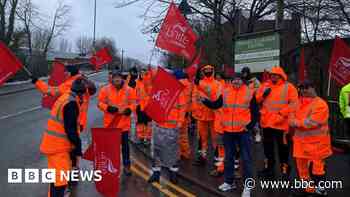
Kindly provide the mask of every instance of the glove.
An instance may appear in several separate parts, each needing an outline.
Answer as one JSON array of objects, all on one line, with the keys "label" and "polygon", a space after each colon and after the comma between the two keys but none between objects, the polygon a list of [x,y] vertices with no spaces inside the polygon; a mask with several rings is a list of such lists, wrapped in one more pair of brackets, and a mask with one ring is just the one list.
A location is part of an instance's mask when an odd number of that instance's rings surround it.
[{"label": "glove", "polygon": [[118,112],[120,110],[116,107],[112,106],[108,106],[107,108],[107,112],[112,113],[113,114]]},{"label": "glove", "polygon": [[134,88],[136,87],[136,81],[134,80],[130,80],[128,84],[129,87]]},{"label": "glove", "polygon": [[128,108],[123,111],[123,115],[128,116],[130,116],[132,112],[130,108]]},{"label": "glove", "polygon": [[267,88],[264,92],[263,94],[263,98],[266,98],[271,92],[271,88]]},{"label": "glove", "polygon": [[31,81],[34,85],[38,80],[38,78],[34,76],[30,76],[31,80]]}]

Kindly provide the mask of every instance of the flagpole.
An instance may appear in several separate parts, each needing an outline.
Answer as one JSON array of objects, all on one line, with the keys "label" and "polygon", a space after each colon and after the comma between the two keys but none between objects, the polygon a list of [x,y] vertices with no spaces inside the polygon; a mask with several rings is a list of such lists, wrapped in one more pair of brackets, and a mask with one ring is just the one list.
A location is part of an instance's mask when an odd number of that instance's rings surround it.
[{"label": "flagpole", "polygon": [[330,95],[330,91],[331,79],[331,74],[330,70],[328,76],[328,80],[327,93],[327,97],[331,96]]},{"label": "flagpole", "polygon": [[31,72],[23,65],[23,66],[24,71],[29,75],[27,76],[32,77],[33,76]]}]

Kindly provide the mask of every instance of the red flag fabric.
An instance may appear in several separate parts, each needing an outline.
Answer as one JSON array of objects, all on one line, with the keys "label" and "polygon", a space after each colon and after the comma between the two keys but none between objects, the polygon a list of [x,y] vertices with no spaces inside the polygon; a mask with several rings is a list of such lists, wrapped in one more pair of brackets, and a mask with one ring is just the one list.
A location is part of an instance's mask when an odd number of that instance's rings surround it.
[{"label": "red flag fabric", "polygon": [[267,70],[263,70],[265,71],[262,73],[262,82],[266,82],[270,79],[269,72]]},{"label": "red flag fabric", "polygon": [[[94,155],[93,142],[92,145],[91,143],[83,154],[82,158],[89,161],[94,161]],[[113,125],[117,125],[116,122],[117,124],[120,120],[122,116],[117,114],[112,121],[108,127],[108,128],[112,128]]]},{"label": "red flag fabric", "polygon": [[229,66],[230,65],[225,64],[224,67],[224,73],[226,77],[233,77],[235,73],[234,68]]},{"label": "red flag fabric", "polygon": [[192,81],[193,80],[200,65],[202,56],[202,51],[201,49],[196,58],[189,67],[186,68],[185,71],[189,77],[189,79]]},{"label": "red flag fabric", "polygon": [[350,82],[350,49],[346,43],[340,38],[336,37],[333,48],[332,52],[332,56],[330,62],[329,67],[331,75],[336,82],[340,85],[342,86]]},{"label": "red flag fabric", "polygon": [[306,70],[305,59],[304,48],[302,48],[301,51],[300,55],[300,59],[298,71],[298,78],[299,82],[301,82],[305,81],[307,73],[306,74]]},{"label": "red flag fabric", "polygon": [[[65,71],[65,65],[62,63],[58,61],[55,61],[53,64],[53,68],[49,78],[48,83],[51,86],[58,86],[64,82],[67,78],[68,76]],[[54,97],[49,95],[44,95],[42,98],[42,107],[44,108],[51,109],[53,105],[59,96]]]},{"label": "red flag fabric", "polygon": [[4,83],[19,70],[21,69],[23,65],[22,64],[12,52],[8,49],[6,45],[0,41],[0,86]]},{"label": "red flag fabric", "polygon": [[152,82],[152,89],[151,93],[150,100],[145,109],[145,111],[154,121],[159,122],[163,122],[167,120],[167,117],[175,102],[181,92],[185,88],[176,78],[160,67],[159,67],[156,75]]},{"label": "red flag fabric", "polygon": [[121,130],[114,128],[92,128],[93,151],[94,165],[94,170],[100,170],[101,172],[102,180],[95,183],[96,188],[99,193],[106,197],[117,197],[119,190],[119,185],[120,163],[120,142]]},{"label": "red flag fabric", "polygon": [[171,3],[168,10],[167,14],[162,25],[156,41],[156,46],[165,50],[167,50],[176,54],[182,56],[191,61],[195,55],[196,51],[195,43],[197,39],[196,35],[181,12],[174,3]]},{"label": "red flag fabric", "polygon": [[108,63],[112,62],[113,57],[110,54],[107,48],[102,48],[93,55],[90,59],[90,64],[94,65],[96,70],[97,70],[101,69],[104,64],[108,64]]}]

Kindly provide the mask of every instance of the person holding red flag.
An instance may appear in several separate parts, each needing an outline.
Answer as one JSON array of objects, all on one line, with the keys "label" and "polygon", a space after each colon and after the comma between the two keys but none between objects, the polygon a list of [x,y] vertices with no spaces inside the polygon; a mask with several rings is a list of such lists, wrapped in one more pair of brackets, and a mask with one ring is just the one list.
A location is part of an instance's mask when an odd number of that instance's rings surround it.
[{"label": "person holding red flag", "polygon": [[61,95],[52,107],[51,114],[47,124],[47,128],[43,135],[39,151],[47,156],[48,164],[48,169],[55,169],[56,173],[56,178],[55,183],[50,184],[48,196],[51,197],[63,197],[68,184],[67,180],[61,179],[60,173],[69,171],[72,167],[73,159],[78,157],[77,162],[82,155],[81,146],[81,141],[79,135],[79,116],[82,99],[87,90],[86,82],[85,79],[79,78],[72,83],[71,90]]},{"label": "person holding red flag", "polygon": [[186,108],[184,107],[186,104],[186,97],[184,91],[182,91],[176,100],[175,104],[174,104],[164,122],[153,122],[155,123],[152,137],[153,141],[152,151],[153,155],[152,168],[152,174],[148,181],[149,183],[158,182],[160,181],[161,170],[161,166],[167,167],[170,171],[169,178],[171,182],[176,184],[178,182],[177,177],[177,173],[179,169],[178,164],[178,160],[179,146],[178,141],[180,129],[184,125],[185,121]]},{"label": "person holding red flag", "polygon": [[[68,73],[69,71],[70,75],[63,83],[58,86],[50,86],[45,82],[41,80],[34,76],[31,76],[32,80],[32,82],[41,93],[55,97],[63,94],[66,92],[70,91],[73,82],[77,79],[83,77],[79,72],[79,67],[76,65],[68,65],[67,64],[66,69]],[[80,124],[79,124],[81,128],[80,131],[83,131],[86,127],[87,129],[87,119],[88,109],[90,97],[91,96],[95,94],[97,90],[95,85],[92,81],[88,80],[86,80],[88,83],[88,91],[84,96],[82,107],[81,106]]]},{"label": "person holding red flag", "polygon": [[[124,175],[130,176],[131,174],[130,166],[131,166],[130,156],[129,141],[129,134],[131,123],[130,116],[135,107],[132,102],[133,99],[132,90],[126,85],[121,72],[115,70],[112,74],[112,79],[111,83],[103,87],[100,91],[98,95],[98,108],[104,112],[104,127],[116,128],[121,130],[122,132],[121,142],[122,146],[122,155],[124,170]],[[119,121],[116,121],[118,117],[120,117]]]}]

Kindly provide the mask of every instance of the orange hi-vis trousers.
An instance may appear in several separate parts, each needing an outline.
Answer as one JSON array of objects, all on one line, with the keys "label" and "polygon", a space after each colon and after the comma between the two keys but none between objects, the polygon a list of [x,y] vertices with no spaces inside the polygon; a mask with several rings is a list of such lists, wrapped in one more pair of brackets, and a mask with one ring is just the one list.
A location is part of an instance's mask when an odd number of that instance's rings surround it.
[{"label": "orange hi-vis trousers", "polygon": [[[309,168],[312,162],[312,174],[321,176],[325,174],[325,169],[324,160],[319,159],[317,160],[313,160],[301,158],[296,158],[296,163],[297,169],[299,176],[300,179],[307,181],[311,180],[311,178],[309,172]],[[308,188],[310,187],[306,188],[306,192],[313,193],[315,190],[315,188]]]},{"label": "orange hi-vis trousers", "polygon": [[137,134],[137,138],[139,139],[143,139],[150,140],[152,135],[152,130],[151,125],[150,123],[146,125],[144,124],[137,124],[136,126]]},{"label": "orange hi-vis trousers", "polygon": [[[72,164],[70,156],[71,155],[67,152],[63,152],[65,153],[59,153],[47,155],[48,165],[48,169],[54,169],[55,171],[55,181],[54,186],[57,187],[64,186],[68,185],[68,180],[62,179],[61,178],[61,172],[65,172],[66,173],[72,169]],[[48,197],[50,197],[50,189],[49,187]]]},{"label": "orange hi-vis trousers", "polygon": [[210,134],[213,144],[215,150],[216,146],[216,136],[219,135],[215,132],[214,127],[214,121],[204,121],[198,120],[197,123],[198,130],[200,139],[201,139],[201,155],[204,157],[206,157],[207,152],[208,148],[208,144],[209,132],[211,132]]},{"label": "orange hi-vis trousers", "polygon": [[188,130],[190,122],[191,121],[187,118],[186,118],[184,123],[182,127],[180,128],[179,139],[178,141],[179,145],[179,150],[180,156],[184,157],[184,158],[188,159],[190,158],[191,150],[188,137]]}]

